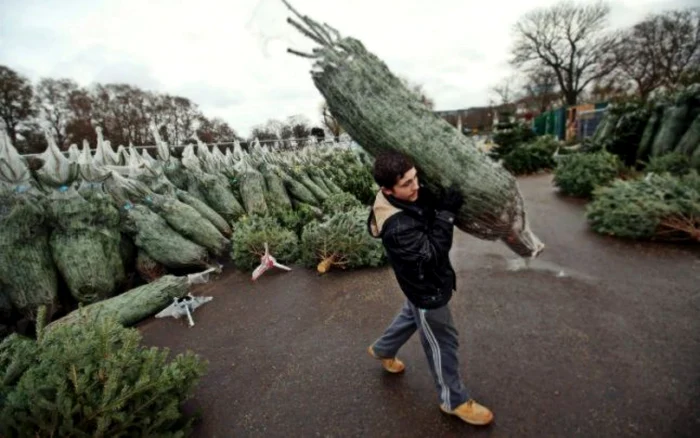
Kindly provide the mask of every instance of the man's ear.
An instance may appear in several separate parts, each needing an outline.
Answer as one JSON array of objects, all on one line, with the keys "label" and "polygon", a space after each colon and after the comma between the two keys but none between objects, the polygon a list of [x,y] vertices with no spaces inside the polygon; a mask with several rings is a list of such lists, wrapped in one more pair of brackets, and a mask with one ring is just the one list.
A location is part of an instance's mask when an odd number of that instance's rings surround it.
[{"label": "man's ear", "polygon": [[393,191],[390,189],[384,188],[386,187],[381,187],[381,189],[382,193],[386,196],[390,196],[393,195]]}]

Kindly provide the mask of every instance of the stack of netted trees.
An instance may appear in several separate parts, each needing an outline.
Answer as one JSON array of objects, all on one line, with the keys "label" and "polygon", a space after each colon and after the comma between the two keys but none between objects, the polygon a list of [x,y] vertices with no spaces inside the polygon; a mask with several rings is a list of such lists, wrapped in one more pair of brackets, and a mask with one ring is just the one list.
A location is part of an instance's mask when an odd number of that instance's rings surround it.
[{"label": "stack of netted trees", "polygon": [[[245,151],[237,141],[229,148],[209,147],[201,142],[186,147],[178,159],[153,129],[157,149],[154,155],[120,146],[116,153],[98,128],[98,146],[94,154],[85,142],[81,150],[73,145],[67,158],[48,135],[49,146],[43,154],[30,158],[20,156],[4,134],[0,140],[0,278],[0,311],[15,323],[20,318],[35,319],[37,306],[47,305],[48,315],[63,314],[80,304],[87,305],[116,297],[143,282],[152,282],[167,274],[181,275],[227,264],[231,256],[235,267],[247,270],[258,264],[266,242],[280,262],[309,264],[308,256],[302,260],[299,246],[304,228],[312,222],[329,220],[335,215],[372,200],[378,188],[371,178],[372,158],[360,149],[339,145],[328,146],[311,141],[303,148],[289,151],[261,145],[256,140]],[[365,263],[346,264],[345,267],[374,266],[379,262],[372,258]],[[379,241],[363,241],[374,250],[381,246]],[[315,248],[305,251],[322,253]]]},{"label": "stack of netted trees", "polygon": [[653,158],[675,153],[686,157],[692,167],[700,171],[700,84],[695,84],[671,94],[661,95],[647,102],[632,101],[612,105],[605,115],[592,138],[583,148],[589,150],[597,150],[604,149],[619,156],[624,165],[642,167]]},{"label": "stack of netted trees", "polygon": [[561,158],[554,179],[555,184],[566,194],[593,198],[587,209],[587,216],[593,229],[601,233],[630,238],[644,239],[700,241],[700,188],[697,170],[700,170],[700,83],[671,94],[660,96],[646,103],[632,102],[614,105],[607,113],[592,139],[584,144],[581,152]]}]

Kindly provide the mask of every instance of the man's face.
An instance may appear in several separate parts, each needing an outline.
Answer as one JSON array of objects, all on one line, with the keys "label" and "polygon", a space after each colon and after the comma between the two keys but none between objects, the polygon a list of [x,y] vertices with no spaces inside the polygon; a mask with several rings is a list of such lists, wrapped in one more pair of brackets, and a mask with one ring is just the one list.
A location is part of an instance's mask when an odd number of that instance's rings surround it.
[{"label": "man's face", "polygon": [[388,195],[392,195],[398,200],[410,202],[415,202],[418,198],[419,184],[417,171],[414,167],[407,171],[391,189],[383,188],[384,193]]}]

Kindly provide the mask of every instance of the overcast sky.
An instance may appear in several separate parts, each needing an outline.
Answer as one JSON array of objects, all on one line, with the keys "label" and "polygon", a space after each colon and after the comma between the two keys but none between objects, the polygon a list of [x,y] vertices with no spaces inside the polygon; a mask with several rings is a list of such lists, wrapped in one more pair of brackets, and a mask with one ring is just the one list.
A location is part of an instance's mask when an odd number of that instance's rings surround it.
[{"label": "overcast sky", "polygon": [[[318,124],[321,95],[315,88],[309,74],[312,62],[285,53],[288,46],[304,50],[312,46],[284,21],[288,14],[280,0],[115,0],[111,1],[93,0],[0,0],[0,63],[16,70],[35,81],[42,77],[71,78],[82,84],[117,82],[133,84],[143,89],[181,95],[192,99],[208,117],[222,117],[242,135],[247,135],[252,127],[271,118],[283,119],[300,113]],[[290,0],[300,12],[336,27],[343,34],[358,38],[396,73],[423,85],[439,111],[488,104],[489,88],[510,73],[507,61],[512,39],[511,29],[517,18],[530,9],[555,3],[549,0],[514,1],[416,0]],[[649,13],[692,4],[694,0],[613,0],[611,26],[622,27],[635,23]]]}]

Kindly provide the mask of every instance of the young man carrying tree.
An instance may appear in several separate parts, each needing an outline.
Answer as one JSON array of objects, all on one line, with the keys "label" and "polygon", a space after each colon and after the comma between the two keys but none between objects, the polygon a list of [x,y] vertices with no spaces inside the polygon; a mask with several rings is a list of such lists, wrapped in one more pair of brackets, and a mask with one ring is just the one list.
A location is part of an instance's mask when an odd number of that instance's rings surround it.
[{"label": "young man carrying tree", "polygon": [[448,256],[452,245],[455,215],[463,204],[462,194],[450,187],[439,199],[425,188],[419,186],[417,171],[412,162],[403,153],[389,152],[376,157],[373,172],[375,181],[382,188],[377,194],[368,222],[369,234],[381,239],[400,287],[407,299],[403,307],[383,334],[368,349],[369,355],[380,360],[385,370],[392,373],[401,373],[406,366],[395,355],[417,329],[439,394],[440,408],[443,412],[457,416],[469,424],[486,425],[492,421],[493,415],[490,410],[471,399],[460,377],[458,354],[458,334],[454,326],[448,304],[456,287],[456,275]]}]

